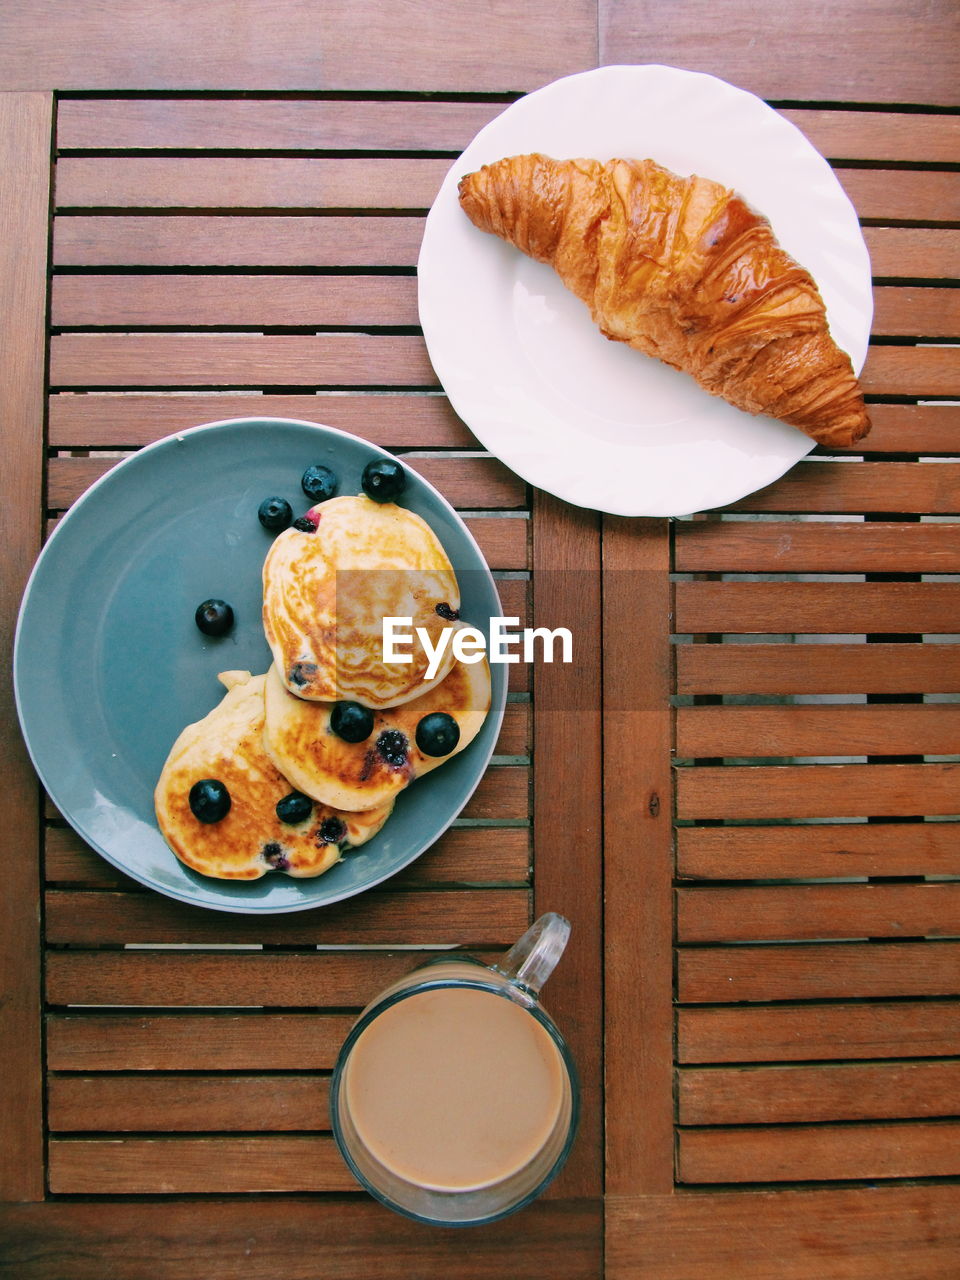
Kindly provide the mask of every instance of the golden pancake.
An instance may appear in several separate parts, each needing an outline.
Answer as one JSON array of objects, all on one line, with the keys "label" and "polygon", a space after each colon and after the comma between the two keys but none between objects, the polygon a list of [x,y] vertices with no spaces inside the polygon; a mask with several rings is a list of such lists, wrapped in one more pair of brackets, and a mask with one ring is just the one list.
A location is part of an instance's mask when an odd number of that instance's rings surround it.
[{"label": "golden pancake", "polygon": [[400,705],[442,682],[454,659],[448,648],[432,680],[424,681],[430,661],[414,630],[409,662],[384,662],[383,617],[412,618],[412,626],[425,628],[432,645],[460,608],[456,575],[436,535],[418,515],[392,503],[378,503],[362,495],[337,497],[316,506],[307,514],[317,522],[314,532],[289,528],[276,537],[263,566],[263,623],[281,681],[292,694],[313,701],[353,700],[374,709]]},{"label": "golden pancake", "polygon": [[[287,692],[274,666],[267,674],[265,747],[272,760],[298,790],[339,809],[368,811],[389,802],[416,778],[432,770],[463,750],[476,737],[489,709],[491,697],[490,669],[485,656],[472,665],[457,661],[443,682],[411,702],[373,713],[373,730],[363,742],[351,743],[336,735],[329,724],[335,703],[308,702]],[[442,711],[456,719],[460,738],[454,750],[443,756],[428,756],[416,746],[417,725],[423,716]]]},{"label": "golden pancake", "polygon": [[[263,749],[265,675],[251,676],[249,672],[225,672],[219,677],[229,691],[207,716],[184,729],[172,747],[155,790],[156,817],[161,831],[176,856],[197,873],[221,879],[255,880],[274,869],[298,878],[318,876],[339,861],[345,848],[362,844],[378,832],[391,812],[392,800],[359,814],[343,812],[314,802],[306,816],[296,822],[282,822],[275,807],[295,789],[277,770]],[[196,782],[214,778],[228,790],[230,807],[219,821],[200,821],[194,814],[188,797]]]}]

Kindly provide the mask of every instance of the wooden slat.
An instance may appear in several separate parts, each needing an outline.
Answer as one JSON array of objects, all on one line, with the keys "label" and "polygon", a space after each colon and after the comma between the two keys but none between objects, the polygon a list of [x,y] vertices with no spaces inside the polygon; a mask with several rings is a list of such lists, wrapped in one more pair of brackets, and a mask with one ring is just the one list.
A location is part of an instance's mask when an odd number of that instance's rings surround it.
[{"label": "wooden slat", "polygon": [[110,891],[52,890],[46,894],[46,935],[48,943],[86,946],[125,943],[276,943],[313,945],[430,944],[507,945],[527,927],[530,901],[526,889],[462,890],[419,890],[406,893],[372,891],[318,912],[301,912],[265,917],[188,909],[160,895],[115,893]]},{"label": "wooden slat", "polygon": [[231,954],[155,952],[47,952],[47,1000],[50,1005],[95,1005],[141,1007],[249,1007],[272,1006],[316,1008],[320,1000],[330,1007],[362,1007],[381,989],[434,954],[414,951],[289,954],[235,953]]},{"label": "wooden slat", "polygon": [[721,571],[752,572],[833,572],[954,573],[960,571],[960,527],[955,523],[801,522],[712,520],[686,523],[677,526],[675,544],[675,567],[678,571],[707,572]]},{"label": "wooden slat", "polygon": [[[56,204],[59,209],[102,208],[230,208],[365,209],[378,208],[429,209],[450,165],[449,159],[374,158],[209,157],[195,158],[123,156],[59,158],[56,175]],[[887,221],[950,222],[960,216],[960,178],[950,171],[910,170],[838,169],[838,177],[862,217]]]},{"label": "wooden slat", "polygon": [[679,1009],[677,1025],[678,1062],[760,1062],[960,1055],[960,1003],[940,1000],[786,1006]]},{"label": "wooden slat", "polygon": [[[124,156],[59,158],[56,168],[56,203],[58,208],[197,208],[398,209],[429,209],[450,165],[449,159],[369,158],[211,157],[195,158]],[[922,174],[913,189],[923,208],[936,191],[927,192],[928,174]],[[899,192],[898,182],[884,184],[894,200]]]},{"label": "wooden slat", "polygon": [[960,230],[866,227],[864,237],[870,255],[874,279],[916,280],[950,280],[960,275]]},{"label": "wooden slat", "polygon": [[894,1186],[882,1184],[856,1188],[748,1190],[703,1192],[689,1190],[658,1197],[619,1197],[608,1199],[605,1263],[607,1280],[631,1280],[640,1275],[662,1280],[729,1280],[733,1277],[756,1280],[872,1280],[895,1275],[901,1280],[953,1280],[960,1241],[960,1189],[953,1185]]},{"label": "wooden slat", "polygon": [[865,764],[735,767],[699,767],[678,769],[677,792],[677,815],[681,818],[783,818],[950,815],[957,812],[957,782],[960,771],[958,764]]},{"label": "wooden slat", "polygon": [[94,7],[65,7],[56,0],[39,0],[30,17],[14,11],[5,26],[0,75],[9,88],[101,89],[196,89],[316,91],[345,90],[424,91],[516,91],[532,87],[597,62],[596,6],[586,0],[568,0],[561,6],[534,0],[520,11],[498,2],[483,41],[478,43],[475,11],[468,5],[452,4],[438,23],[435,11],[387,7],[374,0],[327,0],[321,16],[304,0],[283,0],[264,13],[255,0],[217,1],[200,10],[181,0],[159,12],[148,0],[132,0],[121,25],[110,12]]},{"label": "wooden slat", "polygon": [[[470,827],[452,828],[427,852],[389,882],[390,889],[422,884],[451,884],[526,883],[529,877],[531,853],[528,828]],[[46,880],[50,884],[97,888],[121,887],[130,891],[141,888],[91,849],[70,828],[52,827],[46,832],[44,865]]]},{"label": "wooden slat", "polygon": [[836,174],[861,218],[888,221],[911,221],[930,223],[956,221],[960,215],[960,174],[944,170],[880,169],[857,169],[837,167]]},{"label": "wooden slat", "polygon": [[832,693],[937,693],[960,692],[960,646],[952,644],[823,644],[677,645],[677,692],[681,694],[715,694],[738,693],[775,694]]},{"label": "wooden slat", "polygon": [[677,709],[677,754],[682,757],[788,757],[870,755],[939,755],[960,754],[960,706],[948,704],[773,706],[702,706]]},{"label": "wooden slat", "polygon": [[52,1071],[114,1072],[195,1071],[314,1071],[332,1068],[340,1048],[355,1018],[350,1014],[321,1014],[313,1010],[305,1014],[215,1013],[185,1013],[135,1016],[112,1014],[54,1014],[47,1017],[47,1066]]},{"label": "wooden slat", "polygon": [[960,989],[960,942],[914,942],[809,944],[726,947],[683,948],[678,955],[678,995],[681,1002],[704,1003],[814,999],[840,1000],[876,997],[955,995]]},{"label": "wooden slat", "polygon": [[[77,149],[172,150],[426,150],[461,151],[485,124],[504,109],[503,103],[456,101],[409,101],[285,99],[185,98],[62,99],[58,106],[57,137],[59,153]],[[893,117],[883,139],[889,151],[902,132]],[[816,120],[816,128],[837,131],[837,124]],[[925,138],[925,151],[933,151],[932,135]],[[893,154],[876,158],[903,158]]]},{"label": "wooden slat", "polygon": [[681,0],[673,6],[670,24],[655,24],[642,0],[601,0],[600,62],[658,62],[713,74],[765,98],[794,101],[956,104],[960,61],[957,51],[960,21],[950,0],[936,0],[923,15],[885,0],[866,22],[861,5],[854,0],[839,0],[826,20],[821,10],[807,4],[775,9],[764,23],[765,52],[761,57],[750,40],[757,23],[757,10],[746,0],[732,0],[724,6],[724,21],[706,43],[702,37],[714,23],[716,11],[707,0]]},{"label": "wooden slat", "polygon": [[953,463],[858,462],[854,463],[807,462],[799,464],[774,484],[729,506],[731,511],[778,512],[811,512],[844,514],[866,512],[899,512],[939,514],[957,514],[960,507],[960,465]]},{"label": "wooden slat", "polygon": [[922,405],[873,403],[868,407],[873,427],[863,440],[838,453],[856,454],[893,453],[933,454],[940,453],[955,454],[960,446],[960,405],[938,403]]},{"label": "wooden slat", "polygon": [[52,1132],[132,1132],[329,1131],[329,1078],[302,1071],[294,1075],[167,1075],[155,1074],[91,1076],[53,1076],[48,1079],[48,1125]]},{"label": "wooden slat", "polygon": [[460,1231],[425,1230],[421,1224],[388,1212],[368,1197],[326,1197],[321,1204],[314,1195],[248,1198],[205,1196],[181,1199],[113,1201],[105,1214],[103,1200],[55,1200],[39,1206],[0,1206],[0,1234],[7,1263],[20,1280],[102,1280],[139,1280],[148,1268],[151,1280],[235,1280],[239,1273],[247,1280],[316,1280],[318,1263],[329,1280],[394,1280],[488,1280],[499,1273],[524,1280],[547,1275],[553,1280],[597,1280],[601,1268],[602,1206],[598,1200],[553,1202],[543,1199],[524,1210],[522,1243],[518,1241],[515,1217],[469,1230],[469,1249]]},{"label": "wooden slat", "polygon": [[98,447],[119,448],[137,447],[195,425],[239,417],[280,417],[316,422],[355,434],[387,448],[410,447],[428,448],[477,446],[474,438],[453,411],[444,396],[428,393],[369,392],[310,395],[264,395],[254,392],[231,393],[166,394],[114,393],[57,394],[49,399],[49,443],[54,448]]},{"label": "wooden slat", "polygon": [[[821,153],[833,160],[851,159],[881,161],[924,161],[928,163],[955,163],[960,146],[960,127],[956,116],[947,114],[925,114],[920,118],[915,114],[892,110],[879,112],[801,108],[781,108],[779,112],[797,126]],[[61,104],[60,120],[67,104]]]},{"label": "wooden slat", "polygon": [[682,1182],[720,1183],[955,1176],[960,1172],[960,1122],[940,1121],[912,1123],[782,1127],[768,1128],[680,1130],[677,1175]]},{"label": "wooden slat", "polygon": [[368,385],[435,385],[436,380],[421,337],[406,335],[373,336],[364,334],[285,335],[275,336],[230,333],[150,334],[68,333],[51,338],[50,382],[55,385],[102,387],[173,386]]},{"label": "wooden slat", "polygon": [[[671,661],[669,584],[670,532],[666,522],[604,519],[604,747],[606,786],[604,817],[605,910],[605,1055],[607,1091],[607,1193],[664,1192],[673,1186],[672,1009],[673,970],[672,853],[670,786],[671,723],[670,718]],[[625,1116],[642,1118],[642,1139],[635,1123],[622,1123]],[[625,775],[629,771],[629,786],[610,782]]]},{"label": "wooden slat", "polygon": [[952,1115],[956,1110],[957,1091],[960,1086],[960,1060],[941,1062],[890,1063],[879,1065],[810,1066],[692,1069],[677,1072],[679,1121],[683,1125],[728,1125],[797,1123],[939,1117]]},{"label": "wooden slat", "polygon": [[860,380],[864,393],[869,395],[956,396],[960,388],[960,349],[954,346],[901,346],[871,346]]},{"label": "wooden slat", "polygon": [[[47,250],[52,101],[48,94],[0,94],[0,171],[9,176],[0,183],[0,223],[5,229],[0,257],[0,305],[8,318],[0,348],[0,380],[5,404],[0,419],[0,452],[9,486],[8,500],[0,505],[0,544],[3,548],[3,574],[0,583],[0,666],[10,672],[18,606],[41,541],[40,500],[42,489],[41,423],[43,419]],[[11,680],[6,677],[0,687],[0,772],[5,780],[0,797],[0,824],[10,848],[18,850],[0,906],[0,1075],[4,1080],[0,1103],[0,1130],[5,1134],[0,1157],[0,1200],[34,1200],[43,1198],[42,1104],[37,864],[38,832],[37,786],[18,727]]]},{"label": "wooden slat", "polygon": [[861,582],[687,582],[676,583],[676,628],[681,633],[803,634],[916,633],[954,633],[960,616],[960,587],[957,583]]},{"label": "wooden slat", "polygon": [[809,939],[891,937],[960,937],[960,881],[932,884],[884,884],[755,886],[683,888],[677,891],[677,936],[680,943],[728,942]]},{"label": "wooden slat", "polygon": [[95,1194],[99,1195],[322,1191],[356,1191],[357,1184],[341,1157],[332,1136],[284,1136],[272,1137],[183,1137],[50,1140],[48,1148],[50,1190],[55,1194]]},{"label": "wooden slat", "polygon": [[873,290],[874,308],[872,331],[874,336],[954,337],[960,332],[960,295],[956,289],[943,288],[879,287]]},{"label": "wooden slat", "polygon": [[52,282],[51,323],[54,328],[144,327],[211,328],[296,326],[371,327],[419,325],[415,277],[406,275],[296,275],[57,275]]},{"label": "wooden slat", "polygon": [[[576,626],[576,663],[537,664],[534,674],[533,845],[537,852],[534,881],[534,916],[554,910],[571,921],[571,936],[558,970],[546,993],[547,1006],[570,1041],[581,1078],[581,1133],[578,1145],[550,1194],[563,1197],[603,1193],[603,1015],[597,992],[602,988],[603,878],[602,858],[603,782],[601,693],[601,535],[597,513],[569,506],[539,491],[534,492],[532,515],[534,621],[538,627]],[[557,761],[575,761],[575,768],[563,768],[563,801],[557,795]]]},{"label": "wooden slat", "polygon": [[411,267],[416,263],[424,228],[423,216],[359,217],[317,216],[158,216],[154,215],[80,216],[57,217],[54,223],[53,262],[58,266],[94,266],[311,267]]},{"label": "wooden slat", "polygon": [[[521,480],[496,459],[477,457],[462,457],[450,458],[415,455],[407,460],[419,473],[436,486],[453,505],[467,509],[522,508],[526,503],[526,488]],[[117,458],[92,457],[56,457],[49,460],[47,471],[47,502],[50,510],[65,510],[97,479],[117,463]]]},{"label": "wooden slat", "polygon": [[960,827],[954,823],[856,823],[789,826],[680,828],[677,832],[677,875],[682,878],[723,879],[776,879],[866,876],[960,875]]}]

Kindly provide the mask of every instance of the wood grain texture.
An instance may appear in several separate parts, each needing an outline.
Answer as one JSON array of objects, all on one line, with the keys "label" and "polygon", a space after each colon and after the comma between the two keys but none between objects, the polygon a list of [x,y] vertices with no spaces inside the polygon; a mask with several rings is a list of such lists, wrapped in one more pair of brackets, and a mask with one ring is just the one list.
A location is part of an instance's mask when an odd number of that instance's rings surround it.
[{"label": "wood grain texture", "polygon": [[960,842],[957,838],[958,828],[954,823],[854,823],[789,826],[683,827],[677,831],[677,875],[682,878],[719,879],[790,879],[865,876],[960,875]]},{"label": "wood grain texture", "polygon": [[686,1008],[677,1011],[677,1059],[679,1063],[765,1062],[844,1059],[876,1059],[960,1055],[960,1004],[954,1000],[928,1000],[804,1005],[797,1006]]},{"label": "wood grain texture", "polygon": [[960,754],[960,707],[949,704],[883,704],[875,705],[787,706],[702,706],[677,709],[677,754],[682,757],[766,757],[924,755]]},{"label": "wood grain texture", "polygon": [[881,884],[756,886],[680,888],[677,892],[677,935],[679,943],[730,942],[841,938],[960,937],[960,881],[932,884]]},{"label": "wood grain texture", "polygon": [[281,915],[262,920],[258,917],[192,909],[156,894],[52,889],[45,898],[47,942],[56,945],[95,946],[128,943],[262,943],[313,945],[435,944],[509,945],[527,926],[530,899],[527,889],[454,889],[372,892],[335,905],[322,913],[298,912],[290,920]]},{"label": "wood grain texture", "polygon": [[581,1081],[582,1113],[577,1145],[552,1194],[562,1197],[603,1194],[603,1017],[599,993],[602,989],[603,836],[602,827],[604,798],[602,781],[600,528],[597,513],[573,508],[535,489],[532,514],[534,624],[539,627],[567,626],[573,633],[573,663],[537,663],[534,668],[533,837],[535,852],[534,915],[555,910],[571,921],[571,937],[556,974],[546,990],[546,1002],[573,1051]]},{"label": "wood grain texture", "polygon": [[876,453],[903,453],[924,455],[941,453],[956,454],[960,438],[960,406],[947,403],[915,404],[891,404],[873,403],[869,410],[873,426],[865,439],[845,450],[837,450],[841,454],[870,455]]},{"label": "wood grain texture", "polygon": [[[57,209],[263,209],[267,208],[322,209],[383,209],[428,210],[451,164],[447,158],[357,158],[247,157],[124,157],[62,157],[58,160],[55,197]],[[960,176],[949,171],[927,170],[839,169],[836,174],[861,217],[885,221],[952,222],[960,215]]]},{"label": "wood grain texture", "polygon": [[[928,163],[954,163],[960,147],[960,124],[954,114],[926,114],[919,120],[916,114],[889,110],[878,112],[808,108],[780,108],[779,113],[796,125],[822,154],[833,160],[852,159],[879,161],[924,161]],[[59,108],[62,120],[65,103]]]},{"label": "wood grain texture", "polygon": [[317,1191],[340,1192],[357,1190],[357,1184],[341,1157],[332,1136],[255,1136],[244,1137],[76,1138],[52,1138],[48,1145],[49,1183],[52,1194],[147,1195]]},{"label": "wood grain texture", "polygon": [[213,328],[293,326],[342,327],[416,326],[419,322],[416,297],[416,278],[408,275],[328,275],[291,273],[284,275],[260,274],[225,274],[59,275],[53,278],[51,298],[51,325],[56,328],[142,327]]},{"label": "wood grain texture", "polygon": [[53,259],[56,266],[243,267],[413,267],[417,259],[424,229],[423,216],[359,217],[337,216],[228,216],[166,215],[82,216],[57,217],[54,222]]},{"label": "wood grain texture", "polygon": [[293,1075],[158,1074],[120,1075],[55,1075],[48,1078],[48,1122],[51,1132],[234,1132],[330,1131],[329,1077],[312,1074],[309,1069]]},{"label": "wood grain texture", "polygon": [[[266,209],[294,208],[314,211],[324,209],[429,209],[451,162],[443,158],[403,158],[197,157],[102,157],[60,157],[56,172],[56,204],[58,208]],[[914,191],[921,201],[931,201],[938,191],[925,191],[921,180]],[[896,182],[884,185],[899,195]]]},{"label": "wood grain texture", "polygon": [[[453,827],[408,868],[390,880],[390,889],[413,886],[442,885],[526,884],[529,880],[531,856],[529,827]],[[118,888],[137,891],[140,886],[115,868],[81,840],[69,827],[51,827],[46,830],[44,850],[44,868],[47,884],[88,888]],[[511,704],[525,710],[524,704]]]},{"label": "wood grain texture", "polygon": [[[149,98],[61,99],[57,111],[57,136],[59,153],[80,149],[162,150],[383,151],[463,150],[478,131],[506,107],[500,102],[281,98]],[[876,131],[876,146],[891,152],[900,144],[902,129],[892,117],[887,130]],[[807,126],[836,137],[843,123],[819,118],[840,113],[809,113],[815,116]],[[936,146],[933,128],[925,136],[925,150],[934,154]],[[944,118],[942,147],[950,148],[949,116]],[[869,124],[870,117],[859,114],[858,119]],[[903,158],[885,154],[876,158]]]},{"label": "wood grain texture", "polygon": [[[403,454],[409,465],[436,486],[454,506],[472,510],[502,508],[517,510],[526,506],[526,487],[520,479],[496,459],[481,457],[408,456]],[[97,479],[118,463],[116,457],[102,457],[94,454],[88,457],[59,456],[50,459],[47,468],[47,502],[50,511],[65,510]]]},{"label": "wood grain texture", "polygon": [[682,949],[678,956],[678,996],[681,1002],[706,1003],[816,999],[848,999],[956,995],[960,989],[960,942],[908,942],[765,945],[760,952],[756,947],[698,947]]},{"label": "wood grain texture", "polygon": [[712,520],[679,524],[676,533],[675,569],[690,572],[833,572],[954,573],[960,570],[960,527],[952,522],[914,524],[871,522],[814,522]]},{"label": "wood grain texture", "polygon": [[52,1014],[47,1016],[47,1061],[50,1071],[67,1072],[309,1071],[330,1070],[355,1018],[350,1014],[311,1012],[301,1013],[182,1013],[145,1015],[88,1013]]},{"label": "wood grain texture", "polygon": [[960,612],[960,588],[956,582],[684,582],[676,583],[676,627],[680,633],[795,634],[923,633],[954,634]]},{"label": "wood grain texture", "polygon": [[875,310],[872,325],[872,335],[877,336],[951,337],[960,333],[960,300],[955,289],[895,287],[876,287],[873,292]]},{"label": "wood grain texture", "polygon": [[46,958],[47,1001],[50,1006],[93,1005],[128,1007],[211,1007],[256,1008],[280,1005],[285,1008],[316,1008],[321,997],[328,1007],[362,1007],[387,984],[404,975],[434,953],[413,950],[285,954],[254,951],[239,953],[136,951],[48,951]]},{"label": "wood grain texture", "polygon": [[822,1181],[855,1178],[898,1178],[956,1176],[960,1171],[960,1121],[940,1121],[830,1126],[810,1125],[720,1129],[681,1129],[678,1138],[678,1177],[681,1182],[708,1183]]},{"label": "wood grain texture", "polygon": [[[936,0],[919,11],[888,0],[879,0],[871,6],[870,21],[864,23],[862,7],[853,0],[842,0],[828,12],[810,0],[765,14],[761,31],[755,7],[743,0],[725,4],[723,23],[716,23],[716,10],[705,0],[684,0],[672,7],[670,23],[664,22],[655,0],[600,0],[600,62],[659,62],[716,75],[764,98],[826,102],[922,103],[951,106],[958,103],[960,21],[951,0]],[[712,32],[709,43],[702,39],[705,31]]]},{"label": "wood grain texture", "polygon": [[[0,183],[0,224],[6,229],[0,259],[0,306],[16,323],[7,323],[0,349],[0,376],[4,405],[0,421],[0,444],[5,476],[16,483],[0,506],[0,546],[3,552],[0,579],[0,664],[10,671],[17,613],[21,596],[40,544],[48,213],[52,104],[49,94],[0,94],[0,171],[17,177]],[[0,798],[0,820],[9,849],[16,849],[0,911],[0,1130],[5,1134],[0,1157],[0,1200],[39,1199],[43,1194],[39,955],[38,842],[38,788],[19,732],[11,682],[5,678],[0,686],[0,772],[5,780]]]},{"label": "wood grain texture", "polygon": [[960,1190],[952,1184],[923,1186],[846,1188],[698,1193],[654,1197],[612,1198],[607,1202],[606,1276],[611,1280],[634,1280],[639,1275],[664,1280],[798,1280],[873,1280],[894,1275],[905,1280],[953,1280],[960,1246]]},{"label": "wood grain texture", "polygon": [[957,814],[960,764],[858,764],[738,767],[697,767],[677,770],[677,815],[681,818],[834,818],[951,815]]},{"label": "wood grain texture", "polygon": [[952,644],[884,643],[858,644],[760,644],[743,645],[687,644],[676,646],[678,694],[752,693],[756,694],[853,693],[937,693],[960,692],[960,648]]},{"label": "wood grain texture", "polygon": [[866,227],[863,233],[870,255],[874,280],[915,280],[948,281],[960,274],[960,230]]},{"label": "wood grain texture", "polygon": [[120,18],[107,7],[41,0],[28,12],[15,9],[6,17],[0,75],[8,88],[238,90],[317,90],[462,91],[515,91],[533,88],[562,74],[595,65],[597,53],[596,7],[585,0],[565,0],[561,6],[537,0],[519,9],[504,0],[493,0],[483,41],[477,41],[475,9],[464,0],[446,4],[440,21],[434,9],[366,0],[328,0],[320,14],[310,0],[277,0],[266,8],[252,0],[217,0],[200,8],[184,0],[172,0],[159,7],[147,0],[133,0]]},{"label": "wood grain texture", "polygon": [[883,345],[871,347],[864,367],[860,375],[860,383],[865,394],[881,396],[899,395],[918,396],[955,396],[960,388],[960,353],[955,346],[932,345]]},{"label": "wood grain texture", "polygon": [[116,334],[99,332],[62,334],[51,339],[50,380],[52,385],[102,387],[169,386],[173,387],[226,386],[414,385],[433,386],[437,382],[421,338],[410,335],[371,336],[363,334],[281,335],[189,333]]},{"label": "wood grain texture", "polygon": [[49,429],[51,445],[56,448],[85,447],[134,448],[197,424],[239,417],[272,417],[302,419],[336,427],[388,448],[412,448],[476,447],[476,440],[453,411],[445,396],[429,393],[364,391],[354,393],[269,395],[257,391],[232,393],[204,392],[193,394],[108,393],[58,394],[49,399]]},{"label": "wood grain texture", "polygon": [[898,512],[924,514],[957,514],[960,507],[960,466],[954,463],[873,462],[841,463],[818,461],[797,464],[784,478],[729,506],[730,511],[773,512],[800,512],[834,514]]},{"label": "wood grain texture", "polygon": [[[696,1126],[799,1123],[945,1117],[955,1114],[957,1091],[960,1084],[960,1060],[938,1062],[904,1062],[831,1066],[810,1066],[686,1069],[677,1072],[679,1124]],[[896,1143],[896,1130],[891,1130],[891,1142]]]},{"label": "wood grain texture", "polygon": [[6,1273],[17,1280],[125,1280],[195,1280],[200,1273],[208,1280],[278,1280],[316,1280],[319,1266],[326,1280],[443,1280],[488,1280],[499,1275],[515,1280],[597,1280],[601,1267],[602,1207],[598,1201],[541,1201],[524,1210],[522,1245],[518,1245],[517,1218],[471,1229],[468,1249],[460,1232],[422,1226],[359,1196],[325,1198],[322,1208],[316,1197],[205,1198],[112,1202],[106,1215],[102,1200],[0,1208],[0,1237]]},{"label": "wood grain texture", "polygon": [[[604,754],[607,779],[621,779],[629,761],[630,786],[608,783],[604,816],[605,878],[607,1145],[607,1191],[612,1192],[664,1192],[673,1184],[672,1021],[672,955],[670,755],[672,730],[669,707],[671,676],[669,587],[670,534],[667,522],[604,519]],[[639,1141],[635,1124],[622,1123],[626,1116],[642,1118],[643,1136]],[[643,619],[643,626],[629,625],[633,619]]]}]

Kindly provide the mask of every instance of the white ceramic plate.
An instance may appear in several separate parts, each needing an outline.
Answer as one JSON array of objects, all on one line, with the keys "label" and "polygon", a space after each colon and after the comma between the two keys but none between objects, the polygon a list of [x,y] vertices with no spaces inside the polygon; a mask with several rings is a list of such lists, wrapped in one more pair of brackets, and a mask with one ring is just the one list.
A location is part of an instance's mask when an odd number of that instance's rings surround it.
[{"label": "white ceramic plate", "polygon": [[489,450],[528,481],[574,504],[628,516],[677,516],[728,504],[777,479],[814,446],[808,435],[773,419],[753,417],[706,393],[688,376],[600,334],[583,303],[565,288],[552,270],[472,225],[459,206],[456,186],[463,175],[504,156],[538,151],[560,158],[649,157],[680,174],[698,173],[732,187],[769,219],[782,246],[813,274],[824,299],[832,335],[859,373],[866,355],[872,316],[871,266],[855,211],[829,166],[798,129],[755,96],[708,75],[658,65],[611,66],[567,77],[516,101],[484,128],[450,169],[427,220],[418,266],[420,317],[431,360],[455,409]]}]

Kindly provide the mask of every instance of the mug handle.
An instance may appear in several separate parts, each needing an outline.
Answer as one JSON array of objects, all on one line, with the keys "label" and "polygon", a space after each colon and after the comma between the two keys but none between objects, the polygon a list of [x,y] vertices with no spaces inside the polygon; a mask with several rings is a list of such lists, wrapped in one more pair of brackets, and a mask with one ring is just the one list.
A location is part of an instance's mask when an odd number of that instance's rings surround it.
[{"label": "mug handle", "polygon": [[558,913],[550,912],[539,917],[492,969],[497,972],[535,998],[560,959],[569,938],[571,927],[569,921]]}]

